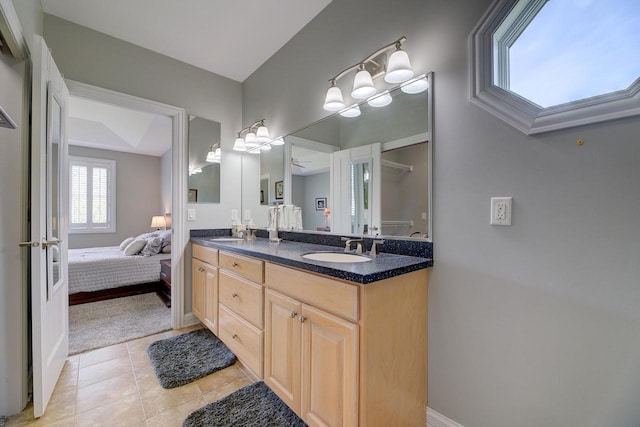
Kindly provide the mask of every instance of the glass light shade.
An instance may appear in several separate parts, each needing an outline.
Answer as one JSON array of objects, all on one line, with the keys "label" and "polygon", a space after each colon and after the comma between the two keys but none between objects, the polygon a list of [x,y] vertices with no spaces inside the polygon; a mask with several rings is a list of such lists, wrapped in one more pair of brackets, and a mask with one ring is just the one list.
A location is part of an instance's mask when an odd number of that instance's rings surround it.
[{"label": "glass light shade", "polygon": [[397,50],[390,56],[384,80],[389,83],[401,83],[413,77],[414,75],[407,53],[401,50]]},{"label": "glass light shade", "polygon": [[401,90],[405,93],[410,94],[417,94],[423,92],[428,89],[429,84],[425,75],[422,76],[407,82],[401,86]]},{"label": "glass light shade", "polygon": [[357,117],[361,115],[361,111],[358,105],[356,104],[343,110],[339,113],[341,116],[350,118]]},{"label": "glass light shade", "polygon": [[355,76],[354,80],[353,89],[351,94],[353,98],[360,99],[364,99],[369,97],[375,94],[376,90],[371,76],[369,72],[365,70],[360,70]]},{"label": "glass light shade", "polygon": [[206,158],[206,162],[215,162],[215,151],[211,150],[213,151],[209,151]]},{"label": "glass light shade", "polygon": [[254,148],[258,146],[257,140],[256,138],[256,134],[252,132],[250,132],[246,134],[245,139],[245,147],[248,149]]},{"label": "glass light shade", "polygon": [[221,161],[221,149],[220,147],[216,148],[216,149],[214,153],[213,160],[214,163],[220,163]]},{"label": "glass light shade", "polygon": [[201,168],[197,168],[193,170],[193,174],[195,174],[202,173],[202,169]]},{"label": "glass light shade", "polygon": [[331,86],[328,90],[326,95],[325,102],[323,108],[328,111],[338,111],[344,108],[345,106],[341,90],[336,86]]},{"label": "glass light shade", "polygon": [[261,151],[270,151],[272,149],[271,144],[267,143],[268,144],[264,144],[259,147]]},{"label": "glass light shade", "polygon": [[272,138],[270,138],[268,129],[264,126],[260,126],[257,130],[256,135],[256,139],[258,143],[268,142]]},{"label": "glass light shade", "polygon": [[246,151],[246,148],[245,143],[243,138],[239,137],[237,138],[236,138],[234,143],[233,150],[242,152]]},{"label": "glass light shade", "polygon": [[280,145],[284,145],[284,139],[281,137],[279,137],[271,141],[271,145],[279,146]]},{"label": "glass light shade", "polygon": [[386,90],[380,94],[370,98],[367,102],[371,107],[383,107],[389,105],[392,101],[392,96],[390,95],[388,90]]},{"label": "glass light shade", "polygon": [[151,226],[149,227],[154,228],[162,228],[166,227],[166,223],[165,218],[164,216],[152,216]]}]

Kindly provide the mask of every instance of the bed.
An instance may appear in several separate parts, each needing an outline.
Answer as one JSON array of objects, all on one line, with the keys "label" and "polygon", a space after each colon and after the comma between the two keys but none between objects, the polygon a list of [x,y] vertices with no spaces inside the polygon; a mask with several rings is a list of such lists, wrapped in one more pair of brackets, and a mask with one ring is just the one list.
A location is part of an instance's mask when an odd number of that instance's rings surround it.
[{"label": "bed", "polygon": [[[161,292],[160,281],[160,261],[172,258],[170,253],[160,253],[146,256],[139,253],[128,256],[121,246],[112,246],[76,249],[69,249],[68,254],[69,292],[69,304],[72,305],[150,292]],[[145,238],[149,239],[155,237],[147,234]]]}]

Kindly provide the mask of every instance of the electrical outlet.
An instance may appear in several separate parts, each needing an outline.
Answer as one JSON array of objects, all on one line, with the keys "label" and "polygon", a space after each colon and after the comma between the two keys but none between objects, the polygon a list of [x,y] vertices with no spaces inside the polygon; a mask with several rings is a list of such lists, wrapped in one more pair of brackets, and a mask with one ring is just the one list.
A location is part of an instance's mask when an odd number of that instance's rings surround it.
[{"label": "electrical outlet", "polygon": [[491,197],[491,208],[490,225],[502,225],[509,226],[511,225],[512,207],[512,197]]}]

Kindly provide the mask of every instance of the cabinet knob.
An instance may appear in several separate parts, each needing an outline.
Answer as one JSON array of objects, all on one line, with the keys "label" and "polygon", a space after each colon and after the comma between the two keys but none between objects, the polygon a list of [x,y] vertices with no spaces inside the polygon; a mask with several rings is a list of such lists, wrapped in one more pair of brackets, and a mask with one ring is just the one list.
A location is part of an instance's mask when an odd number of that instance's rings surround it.
[{"label": "cabinet knob", "polygon": [[233,340],[237,339],[238,335],[234,333],[233,335],[232,333],[232,339],[235,339]]},{"label": "cabinet knob", "polygon": [[294,317],[298,314],[294,311],[291,311],[290,313],[290,317],[292,318],[296,318]]},{"label": "cabinet knob", "polygon": [[233,298],[237,298],[238,296],[238,294],[237,293],[233,293],[232,296]]},{"label": "cabinet knob", "polygon": [[307,318],[305,316],[301,315],[299,318],[299,320],[302,324],[303,323],[305,322]]},{"label": "cabinet knob", "polygon": [[198,267],[198,271],[200,272],[204,272],[206,270],[204,268],[200,267]]},{"label": "cabinet knob", "polygon": [[232,267],[237,267],[239,264],[238,263],[234,261],[232,264]]}]

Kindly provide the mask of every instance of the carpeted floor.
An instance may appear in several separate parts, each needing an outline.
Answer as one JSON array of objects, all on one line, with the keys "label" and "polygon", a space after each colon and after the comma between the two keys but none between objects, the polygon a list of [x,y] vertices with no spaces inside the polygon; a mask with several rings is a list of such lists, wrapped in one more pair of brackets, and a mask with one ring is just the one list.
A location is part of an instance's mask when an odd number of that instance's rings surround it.
[{"label": "carpeted floor", "polygon": [[190,414],[183,423],[183,427],[198,427],[202,426],[219,427],[307,427],[306,423],[302,420],[272,391],[262,382],[256,382],[241,389],[215,402],[209,404]]},{"label": "carpeted floor", "polygon": [[163,388],[173,388],[184,385],[222,369],[232,365],[236,360],[236,356],[211,332],[207,329],[201,329],[154,342],[146,349],[160,384]]},{"label": "carpeted floor", "polygon": [[155,292],[133,296],[71,306],[69,308],[69,354],[71,355],[146,336],[171,329],[171,309],[166,307]]}]

